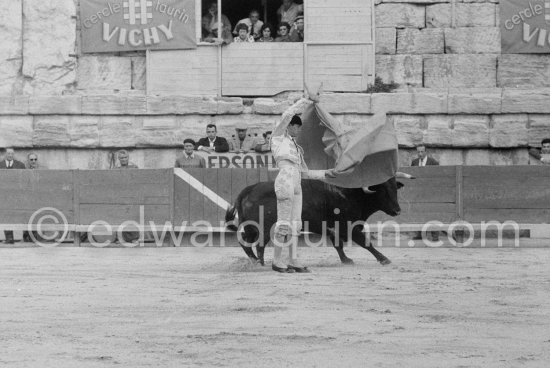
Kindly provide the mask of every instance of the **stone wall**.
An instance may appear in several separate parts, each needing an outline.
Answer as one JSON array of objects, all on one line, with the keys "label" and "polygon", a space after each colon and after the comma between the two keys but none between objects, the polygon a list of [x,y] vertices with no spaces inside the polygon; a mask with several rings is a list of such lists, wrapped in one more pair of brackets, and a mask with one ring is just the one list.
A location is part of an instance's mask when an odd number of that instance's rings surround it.
[{"label": "stone wall", "polygon": [[[183,138],[203,136],[207,123],[217,123],[221,136],[232,136],[236,122],[247,121],[252,135],[268,130],[281,114],[299,96],[292,92],[275,97],[251,99],[206,97],[146,96],[145,53],[82,55],[79,50],[78,0],[51,0],[44,2],[25,0],[10,0],[0,10],[1,49],[6,50],[0,57],[0,146],[15,146],[21,155],[30,150],[39,151],[50,168],[108,168],[108,152],[122,147],[131,149],[133,159],[142,167],[169,167]],[[376,2],[376,73],[386,81],[394,81],[400,84],[399,92],[388,94],[325,94],[322,102],[337,117],[349,125],[367,124],[370,114],[384,110],[397,127],[403,165],[409,161],[413,145],[425,142],[443,164],[524,164],[528,163],[527,146],[539,144],[541,137],[550,136],[550,58],[546,55],[501,55],[498,0],[382,0]]]},{"label": "stone wall", "polygon": [[550,59],[548,55],[526,54],[501,54],[499,7],[499,0],[376,0],[376,74],[386,81],[396,81],[403,89],[407,86],[429,88],[488,88],[501,87],[517,88],[550,87]]}]

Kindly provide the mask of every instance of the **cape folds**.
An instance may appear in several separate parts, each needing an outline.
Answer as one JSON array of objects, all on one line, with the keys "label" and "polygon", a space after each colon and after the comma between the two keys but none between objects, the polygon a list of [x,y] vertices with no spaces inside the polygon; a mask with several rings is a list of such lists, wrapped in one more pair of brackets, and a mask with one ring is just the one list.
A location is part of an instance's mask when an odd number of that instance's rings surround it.
[{"label": "cape folds", "polygon": [[397,150],[398,146],[395,129],[391,121],[386,121],[386,114],[375,114],[364,127],[357,129],[346,126],[335,118],[319,104],[315,103],[306,107],[302,116],[303,126],[298,142],[304,150],[304,158],[310,170],[319,170],[335,168],[336,178],[325,180],[330,184],[350,188],[370,186],[385,182],[396,173],[398,166]]}]

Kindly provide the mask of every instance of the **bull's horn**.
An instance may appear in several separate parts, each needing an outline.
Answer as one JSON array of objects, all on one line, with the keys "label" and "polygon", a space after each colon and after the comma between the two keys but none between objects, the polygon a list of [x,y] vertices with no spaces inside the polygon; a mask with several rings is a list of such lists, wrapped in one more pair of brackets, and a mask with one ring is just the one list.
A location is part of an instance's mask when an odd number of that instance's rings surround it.
[{"label": "bull's horn", "polygon": [[402,172],[396,172],[395,177],[398,178],[411,179],[415,179],[417,178],[409,174]]},{"label": "bull's horn", "polygon": [[367,194],[373,194],[376,192],[371,190],[367,187],[362,187],[362,190]]}]

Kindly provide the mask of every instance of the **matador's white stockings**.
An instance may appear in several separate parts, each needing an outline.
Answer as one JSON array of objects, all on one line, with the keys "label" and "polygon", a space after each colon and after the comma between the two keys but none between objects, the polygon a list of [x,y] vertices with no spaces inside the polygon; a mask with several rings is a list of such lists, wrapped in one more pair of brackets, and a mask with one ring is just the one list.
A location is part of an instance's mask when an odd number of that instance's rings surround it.
[{"label": "matador's white stockings", "polygon": [[[289,164],[287,165],[280,165],[280,170],[275,181],[275,191],[277,199],[277,222],[273,239],[274,247],[274,256],[273,263],[275,266],[284,268],[288,265],[302,267],[298,260],[298,252],[297,245],[298,239],[302,226],[301,216],[302,208],[302,198],[301,177],[299,169],[296,165]],[[283,251],[285,247],[289,247],[289,261],[287,264],[283,256]]]}]

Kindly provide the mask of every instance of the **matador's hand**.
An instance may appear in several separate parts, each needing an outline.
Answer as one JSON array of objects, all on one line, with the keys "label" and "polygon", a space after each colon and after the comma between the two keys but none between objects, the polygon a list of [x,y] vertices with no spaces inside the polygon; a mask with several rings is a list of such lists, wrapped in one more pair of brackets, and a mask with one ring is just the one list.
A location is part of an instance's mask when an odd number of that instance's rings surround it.
[{"label": "matador's hand", "polygon": [[335,169],[330,169],[325,171],[325,177],[328,178],[335,178],[336,176]]}]

